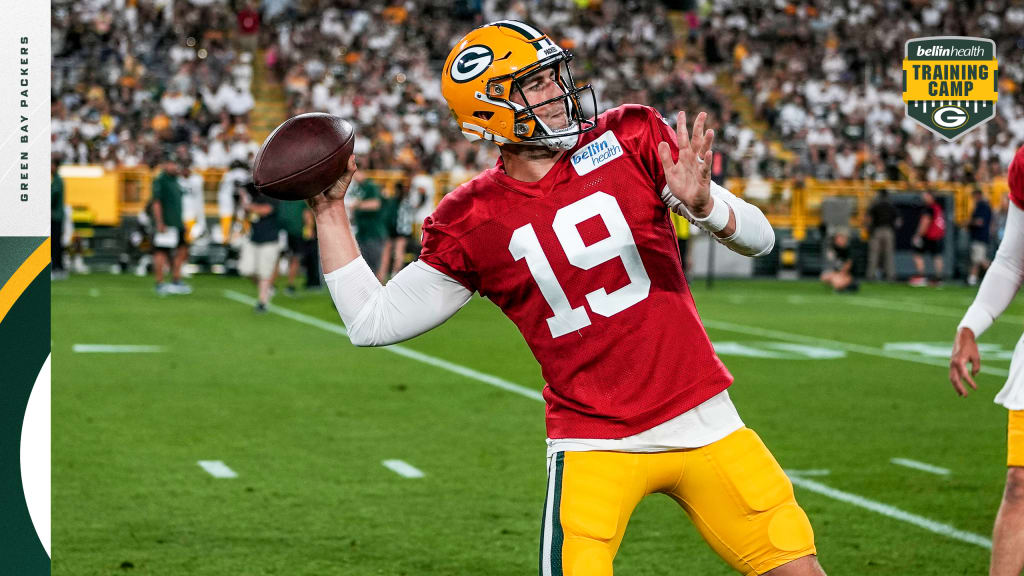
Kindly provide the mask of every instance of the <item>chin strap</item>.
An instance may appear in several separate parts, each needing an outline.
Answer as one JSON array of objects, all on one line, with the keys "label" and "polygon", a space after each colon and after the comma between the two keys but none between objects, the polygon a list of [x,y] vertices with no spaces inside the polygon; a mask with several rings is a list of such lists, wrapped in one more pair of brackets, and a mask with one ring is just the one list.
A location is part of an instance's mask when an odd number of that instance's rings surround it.
[{"label": "chin strap", "polygon": [[572,134],[561,136],[557,135],[561,132],[576,132],[578,129],[578,124],[574,122],[570,124],[565,128],[560,130],[553,130],[546,125],[540,118],[535,118],[538,125],[550,136],[537,140],[538,144],[542,145],[552,150],[569,150],[577,145],[579,134]]}]

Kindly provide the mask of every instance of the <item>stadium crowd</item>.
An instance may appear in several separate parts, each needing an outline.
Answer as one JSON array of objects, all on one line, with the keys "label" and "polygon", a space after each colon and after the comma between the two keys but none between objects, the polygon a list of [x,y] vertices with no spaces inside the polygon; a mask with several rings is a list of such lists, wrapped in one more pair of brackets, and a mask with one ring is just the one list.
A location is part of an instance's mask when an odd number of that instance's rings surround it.
[{"label": "stadium crowd", "polygon": [[[1008,1],[960,2],[941,0],[898,2],[860,0],[768,3],[728,0],[712,2],[709,16],[704,22],[705,42],[717,42],[727,69],[753,104],[758,117],[766,122],[796,156],[792,174],[827,179],[871,179],[970,182],[1004,174],[1015,152],[1024,141],[1024,105],[1019,88],[1024,81],[1024,40],[1024,7]],[[928,36],[970,36],[994,39],[999,66],[999,98],[996,118],[983,129],[975,130],[953,144],[938,139],[907,117],[901,96],[903,47],[907,39]],[[742,156],[746,148],[740,144],[737,150]]]},{"label": "stadium crowd", "polygon": [[485,2],[477,8],[452,11],[448,2],[425,2],[413,11],[402,3],[379,10],[301,9],[283,16],[267,55],[284,78],[292,114],[321,109],[357,121],[363,139],[356,151],[365,156],[364,165],[375,169],[420,162],[429,171],[471,172],[494,165],[494,147],[474,146],[460,135],[440,94],[440,68],[452,45],[472,25],[507,18],[536,22],[577,56],[573,66],[578,80],[593,83],[601,111],[625,102],[649,103],[664,111],[683,109],[708,109],[718,118],[728,116],[727,101],[716,91],[712,72],[694,61],[674,58],[672,30],[662,4],[607,3],[549,2],[529,3],[514,2]]},{"label": "stadium crowd", "polygon": [[52,149],[69,164],[101,164],[108,168],[158,165],[176,145],[188,144],[195,168],[228,167],[233,160],[249,161],[259,146],[247,135],[247,117],[254,104],[252,89],[252,53],[237,50],[231,39],[231,28],[239,28],[244,7],[236,13],[227,3],[214,1],[98,1],[86,2],[54,2],[52,22]]},{"label": "stadium crowd", "polygon": [[[684,20],[689,36],[677,39],[664,5],[658,2],[574,1],[393,2],[370,6],[360,2],[193,0],[96,0],[54,3],[53,144],[66,163],[100,163],[109,166],[156,165],[165,145],[189,144],[194,167],[227,168],[234,161],[250,161],[257,147],[246,128],[253,101],[252,78],[257,53],[284,85],[290,114],[320,110],[355,120],[361,137],[356,146],[366,168],[417,168],[430,172],[472,173],[494,163],[493,148],[468,144],[457,131],[440,96],[439,69],[453,40],[473,24],[505,18],[524,19],[542,27],[575,53],[578,80],[594,83],[601,111],[623,102],[649,103],[668,115],[677,109],[708,110],[719,133],[720,176],[811,176],[822,179],[924,179],[930,181],[964,181],[1003,173],[1024,136],[1024,102],[1021,98],[1024,9],[1001,0],[982,2],[860,0],[768,3],[730,0],[703,3]],[[931,35],[968,35],[994,38],[1000,63],[1000,98],[996,120],[955,143],[942,143],[904,116],[900,92],[902,50],[906,38]],[[769,131],[760,136],[739,113],[721,86],[737,84]],[[794,154],[790,163],[775,163],[772,139]]]},{"label": "stadium crowd", "polygon": [[672,30],[662,4],[566,1],[455,3],[432,1],[369,7],[359,2],[317,2],[280,0],[259,5],[218,0],[100,0],[54,4],[53,146],[66,163],[98,163],[110,166],[156,165],[167,145],[189,144],[194,167],[226,168],[235,160],[249,160],[257,147],[246,128],[253,105],[252,77],[256,53],[285,86],[290,115],[319,109],[355,120],[361,138],[356,146],[366,168],[404,168],[416,165],[427,171],[473,172],[494,162],[493,149],[468,144],[456,129],[440,95],[440,67],[453,41],[471,25],[505,17],[537,21],[577,54],[575,68],[580,79],[594,84],[602,110],[624,102],[647,102],[666,112],[679,109],[705,109],[717,118],[731,118],[729,101],[716,90],[714,72],[697,60],[675,58]]}]

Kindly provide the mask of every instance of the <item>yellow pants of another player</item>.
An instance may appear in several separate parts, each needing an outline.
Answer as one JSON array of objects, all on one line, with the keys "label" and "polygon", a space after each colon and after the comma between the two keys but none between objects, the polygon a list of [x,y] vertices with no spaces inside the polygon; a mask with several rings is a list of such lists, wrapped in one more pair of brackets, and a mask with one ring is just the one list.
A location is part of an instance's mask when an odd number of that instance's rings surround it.
[{"label": "yellow pants of another player", "polygon": [[761,574],[797,558],[816,553],[810,522],[795,500],[791,482],[755,432],[745,427],[720,440],[702,448],[659,453],[591,452],[562,452],[550,455],[548,487],[541,540],[540,576],[612,576],[612,564],[633,509],[645,495],[658,492],[670,496],[685,510],[709,545],[733,568],[746,575]]},{"label": "yellow pants of another player", "polygon": [[230,244],[230,238],[231,228],[233,217],[229,216],[223,217],[223,215],[220,219],[220,224],[223,237],[223,244]]},{"label": "yellow pants of another player", "polygon": [[1007,461],[1007,466],[1020,467],[1024,467],[1024,410],[1010,410],[1008,422]]}]

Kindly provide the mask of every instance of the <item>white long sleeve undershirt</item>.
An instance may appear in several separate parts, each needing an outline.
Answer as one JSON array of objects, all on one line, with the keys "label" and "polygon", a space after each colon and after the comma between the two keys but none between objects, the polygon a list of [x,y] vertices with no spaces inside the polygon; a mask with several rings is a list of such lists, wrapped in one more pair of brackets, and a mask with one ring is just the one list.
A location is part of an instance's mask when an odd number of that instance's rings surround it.
[{"label": "white long sleeve undershirt", "polygon": [[974,301],[968,309],[957,328],[966,327],[971,329],[977,339],[996,319],[1008,307],[1024,280],[1024,212],[1011,202],[1003,240],[997,251],[996,255],[983,280]]},{"label": "white long sleeve undershirt", "polygon": [[357,346],[381,346],[403,341],[423,333],[445,322],[470,300],[472,293],[457,281],[424,263],[417,261],[404,268],[383,287],[364,259],[359,257],[341,268],[325,275],[332,298],[347,329],[351,343]]}]

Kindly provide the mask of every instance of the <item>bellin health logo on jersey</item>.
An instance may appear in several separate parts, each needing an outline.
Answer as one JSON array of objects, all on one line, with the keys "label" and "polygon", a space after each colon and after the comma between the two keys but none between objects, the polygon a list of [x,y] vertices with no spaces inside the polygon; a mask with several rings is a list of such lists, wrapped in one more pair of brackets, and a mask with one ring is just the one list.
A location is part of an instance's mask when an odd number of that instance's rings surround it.
[{"label": "bellin health logo on jersey", "polygon": [[905,57],[903,61],[903,98],[908,116],[946,140],[951,142],[995,117],[998,94],[998,68],[995,43],[989,39],[969,37],[928,37],[908,40],[905,45]]},{"label": "bellin health logo on jersey", "polygon": [[571,162],[578,175],[582,176],[592,171],[607,162],[622,156],[623,150],[613,132],[610,130],[572,155]]}]

